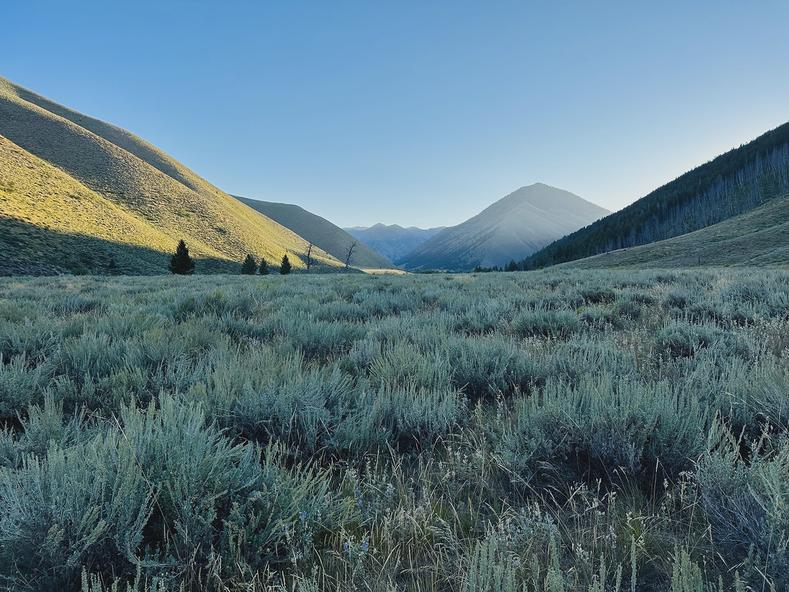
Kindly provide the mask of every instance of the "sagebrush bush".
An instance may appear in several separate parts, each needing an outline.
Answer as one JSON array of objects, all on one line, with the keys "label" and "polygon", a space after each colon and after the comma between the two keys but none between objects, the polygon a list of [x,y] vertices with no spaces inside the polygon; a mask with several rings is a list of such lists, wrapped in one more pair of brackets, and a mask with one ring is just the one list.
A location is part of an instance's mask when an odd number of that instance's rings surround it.
[{"label": "sagebrush bush", "polygon": [[701,349],[709,346],[723,338],[723,332],[717,327],[710,325],[699,325],[680,322],[676,322],[666,326],[658,332],[657,341],[659,348],[672,357],[688,357],[693,355]]},{"label": "sagebrush bush", "polygon": [[789,586],[789,481],[789,441],[785,432],[776,442],[771,442],[764,434],[759,441],[746,443],[751,452],[747,460],[742,458],[742,443],[724,427],[717,427],[711,436],[715,446],[699,461],[696,474],[700,487],[703,507],[717,538],[731,557],[755,551],[757,564],[771,564],[771,573],[775,574],[774,584],[780,589]]},{"label": "sagebrush bush", "polygon": [[117,432],[109,432],[86,443],[65,449],[53,444],[44,459],[31,455],[25,458],[20,469],[0,471],[0,506],[0,573],[6,581],[23,589],[77,589],[83,568],[117,576],[131,575],[144,557],[144,530],[153,510],[156,495],[154,489],[147,481],[131,447]]},{"label": "sagebrush bush", "polygon": [[578,315],[572,311],[562,310],[535,310],[521,312],[514,318],[512,323],[514,332],[518,335],[524,337],[545,337],[561,339],[566,338],[580,329],[580,321]]},{"label": "sagebrush bush", "polygon": [[644,478],[646,483],[656,474],[677,477],[681,472],[690,468],[703,449],[708,421],[705,410],[691,397],[665,383],[648,384],[602,376],[571,387],[561,382],[549,381],[540,395],[520,399],[516,403],[514,421],[502,441],[502,458],[511,466],[517,482],[529,483],[533,487],[543,487],[553,484],[556,478],[593,482],[598,479],[609,481],[622,477]]}]

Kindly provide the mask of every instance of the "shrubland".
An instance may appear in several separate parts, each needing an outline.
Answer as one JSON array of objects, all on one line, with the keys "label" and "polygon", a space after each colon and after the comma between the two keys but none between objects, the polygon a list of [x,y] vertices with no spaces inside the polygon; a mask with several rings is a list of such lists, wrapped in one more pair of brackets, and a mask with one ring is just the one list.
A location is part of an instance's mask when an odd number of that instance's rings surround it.
[{"label": "shrubland", "polygon": [[789,585],[789,274],[783,271],[557,272],[411,276],[62,277],[0,280],[0,586],[15,590],[152,591],[179,590],[552,592],[785,590]]}]

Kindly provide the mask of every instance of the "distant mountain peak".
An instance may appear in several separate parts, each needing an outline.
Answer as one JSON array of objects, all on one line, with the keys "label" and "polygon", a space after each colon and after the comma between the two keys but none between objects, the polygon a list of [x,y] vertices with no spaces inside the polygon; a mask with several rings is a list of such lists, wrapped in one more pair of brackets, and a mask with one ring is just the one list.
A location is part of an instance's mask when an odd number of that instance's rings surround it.
[{"label": "distant mountain peak", "polygon": [[424,229],[412,226],[405,228],[396,224],[388,225],[381,223],[377,223],[369,227],[357,227],[345,228],[346,231],[367,246],[396,263],[403,257],[440,231],[443,228],[434,228]]},{"label": "distant mountain peak", "polygon": [[445,229],[404,258],[402,262],[409,269],[426,269],[468,270],[478,265],[485,267],[502,266],[512,259],[521,260],[557,239],[593,222],[606,215],[608,211],[570,192],[539,182],[519,188],[493,203],[471,218],[456,226]]}]

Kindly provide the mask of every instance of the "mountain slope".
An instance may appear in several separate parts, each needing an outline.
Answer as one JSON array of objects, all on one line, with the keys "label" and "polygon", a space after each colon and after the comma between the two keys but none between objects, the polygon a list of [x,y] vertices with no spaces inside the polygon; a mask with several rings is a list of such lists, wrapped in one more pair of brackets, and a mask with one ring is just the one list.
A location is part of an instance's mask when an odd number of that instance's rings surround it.
[{"label": "mountain slope", "polygon": [[[198,262],[198,270],[236,271],[241,260],[248,252],[276,263],[287,251],[295,268],[301,267],[305,243],[298,235],[221,191],[161,151],[126,131],[67,109],[0,78],[0,134],[3,138],[4,165],[0,170],[0,232],[10,224],[26,223],[47,231],[49,243],[56,242],[59,234],[101,239],[117,245],[116,251],[131,243],[163,255],[173,250],[179,238],[185,239],[193,255],[210,263],[202,266]],[[61,271],[100,272],[89,252],[84,254],[86,264],[78,269],[52,263]],[[341,267],[341,263],[318,248],[313,258],[325,267]],[[121,257],[120,272],[141,273],[149,264],[131,265],[132,257]],[[35,184],[26,182],[31,167],[38,170]],[[19,237],[20,248],[10,253],[11,259],[26,249],[23,238]],[[147,231],[131,232],[127,224],[133,224]],[[74,199],[74,192],[91,198]],[[86,215],[96,223],[85,223]]]},{"label": "mountain slope", "polygon": [[344,262],[351,245],[356,243],[351,256],[350,265],[360,268],[389,268],[393,266],[387,258],[375,252],[333,223],[296,205],[264,201],[235,196],[243,203],[293,231],[306,241],[311,243],[339,260]]},{"label": "mountain slope", "polygon": [[441,231],[443,227],[425,229],[414,227],[404,227],[397,225],[386,225],[379,223],[369,227],[357,227],[345,228],[345,231],[378,253],[386,257],[391,261],[396,263],[434,235]]},{"label": "mountain slope", "polygon": [[523,261],[526,269],[537,268],[582,258],[618,249],[640,245],[670,238],[707,227],[746,212],[789,191],[789,122],[736,149],[730,151],[666,184],[622,210],[559,240]]},{"label": "mountain slope", "polygon": [[755,209],[702,229],[673,238],[638,246],[609,252],[599,255],[562,264],[561,267],[594,268],[603,267],[607,268],[618,267],[657,268],[708,266],[789,266],[789,194],[771,200]]},{"label": "mountain slope", "polygon": [[459,225],[445,229],[405,257],[401,262],[409,269],[433,269],[468,270],[476,266],[502,266],[512,259],[520,259],[533,253],[560,237],[589,224],[607,214],[606,210],[569,192],[538,183],[517,190],[496,202],[477,215]]}]

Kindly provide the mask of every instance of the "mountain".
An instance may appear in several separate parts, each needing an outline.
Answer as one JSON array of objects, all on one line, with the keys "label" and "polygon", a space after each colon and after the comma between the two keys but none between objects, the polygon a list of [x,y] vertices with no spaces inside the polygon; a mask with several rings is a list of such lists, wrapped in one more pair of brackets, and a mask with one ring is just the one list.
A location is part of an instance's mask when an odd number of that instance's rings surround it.
[{"label": "mountain", "polygon": [[789,122],[738,148],[732,150],[666,184],[627,207],[593,224],[559,240],[523,261],[525,269],[537,268],[672,238],[710,226],[745,213],[789,192]]},{"label": "mountain", "polygon": [[369,227],[353,227],[345,229],[348,233],[359,240],[373,250],[396,263],[405,256],[443,229],[442,227],[424,229],[415,227],[404,227],[397,225],[386,225],[379,223]]},{"label": "mountain", "polygon": [[643,245],[613,251],[590,257],[561,264],[562,267],[595,268],[633,267],[638,268],[660,268],[710,266],[718,267],[735,266],[789,266],[789,193],[771,200],[747,212],[710,226],[672,238]]},{"label": "mountain", "polygon": [[477,266],[487,267],[502,266],[512,259],[519,260],[537,251],[558,238],[589,224],[607,214],[606,210],[569,192],[540,183],[519,189],[499,200],[475,216],[456,226],[444,229],[400,261],[406,268],[414,270],[425,269],[469,270]]},{"label": "mountain", "polygon": [[[0,274],[35,273],[102,273],[116,270],[121,273],[166,273],[169,255],[182,237],[197,260],[197,270],[236,272],[247,252],[276,264],[287,251],[295,268],[301,268],[306,242],[297,234],[224,193],[151,144],[122,129],[71,110],[0,78],[0,250]],[[317,248],[313,258],[326,269],[343,267],[338,260]]]},{"label": "mountain", "polygon": [[296,205],[264,201],[235,196],[243,203],[293,231],[306,241],[311,243],[344,263],[350,247],[355,242],[350,263],[353,267],[377,269],[391,268],[392,264],[387,258],[377,253],[342,229],[327,220]]}]

